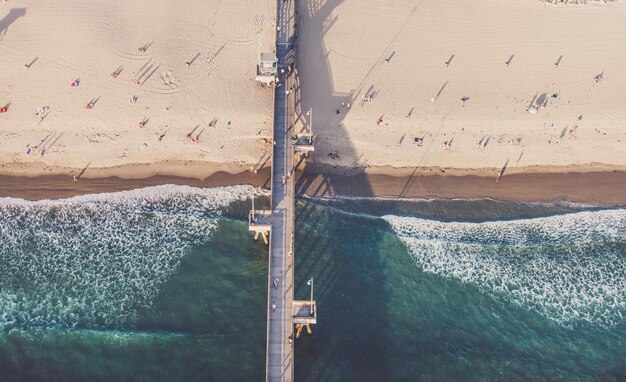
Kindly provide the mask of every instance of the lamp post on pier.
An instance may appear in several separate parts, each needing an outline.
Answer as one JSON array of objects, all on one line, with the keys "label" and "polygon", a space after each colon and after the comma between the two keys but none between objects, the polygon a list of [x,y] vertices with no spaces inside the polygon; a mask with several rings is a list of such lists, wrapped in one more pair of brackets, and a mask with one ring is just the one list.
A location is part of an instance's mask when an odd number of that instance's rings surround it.
[{"label": "lamp post on pier", "polygon": [[309,117],[309,133],[313,132],[312,131],[312,109],[311,107],[307,113],[306,113]]},{"label": "lamp post on pier", "polygon": [[252,223],[256,222],[255,221],[255,213],[254,196],[254,188],[251,193],[252,209],[251,215],[252,219]]},{"label": "lamp post on pier", "polygon": [[311,287],[311,291],[310,302],[311,302],[310,307],[310,315],[313,316],[313,292],[314,284],[313,277],[312,277],[308,280],[307,285],[309,285]]}]

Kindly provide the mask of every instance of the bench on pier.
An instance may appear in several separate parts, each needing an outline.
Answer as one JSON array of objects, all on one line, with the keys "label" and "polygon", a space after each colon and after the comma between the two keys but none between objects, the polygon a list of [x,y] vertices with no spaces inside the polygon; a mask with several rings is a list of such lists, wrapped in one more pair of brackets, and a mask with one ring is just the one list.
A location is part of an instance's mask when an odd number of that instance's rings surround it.
[{"label": "bench on pier", "polygon": [[271,224],[272,210],[250,210],[248,217],[249,227],[249,231],[265,233],[271,231]]},{"label": "bench on pier", "polygon": [[296,152],[307,153],[314,152],[314,138],[313,134],[307,133],[301,133],[293,135],[292,139],[296,141],[294,147]]},{"label": "bench on pier", "polygon": [[299,324],[303,325],[312,324],[316,324],[317,320],[317,316],[316,301],[304,300],[294,300],[292,305],[293,309],[293,320],[294,324]]}]

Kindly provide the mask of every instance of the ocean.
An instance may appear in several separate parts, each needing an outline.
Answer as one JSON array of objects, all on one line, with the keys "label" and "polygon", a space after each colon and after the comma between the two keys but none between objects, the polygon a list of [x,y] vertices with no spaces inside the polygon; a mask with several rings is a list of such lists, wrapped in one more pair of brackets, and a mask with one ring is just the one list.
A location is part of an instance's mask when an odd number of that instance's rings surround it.
[{"label": "ocean", "polygon": [[[426,200],[355,198],[313,199],[303,197],[298,201],[296,221],[295,298],[308,299],[307,279],[314,277],[319,323],[296,340],[295,375],[297,381],[626,381],[626,209],[567,203],[516,203],[491,200]],[[267,247],[248,232],[246,218],[251,187],[243,186],[203,189],[180,186],[160,186],[131,191],[34,202],[11,198],[0,199],[0,381],[252,381],[264,379],[267,270]]]}]

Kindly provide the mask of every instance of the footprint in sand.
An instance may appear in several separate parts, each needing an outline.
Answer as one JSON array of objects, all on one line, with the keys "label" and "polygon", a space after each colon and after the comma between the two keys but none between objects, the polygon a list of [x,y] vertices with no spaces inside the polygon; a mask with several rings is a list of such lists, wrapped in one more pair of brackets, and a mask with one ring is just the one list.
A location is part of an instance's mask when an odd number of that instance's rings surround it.
[{"label": "footprint in sand", "polygon": [[115,140],[108,135],[102,133],[98,133],[98,134],[87,136],[88,140],[93,143],[97,143],[108,142]]},{"label": "footprint in sand", "polygon": [[166,72],[161,74],[160,77],[164,84],[169,87],[173,88],[178,86],[178,82],[176,78],[174,73],[170,70]]}]

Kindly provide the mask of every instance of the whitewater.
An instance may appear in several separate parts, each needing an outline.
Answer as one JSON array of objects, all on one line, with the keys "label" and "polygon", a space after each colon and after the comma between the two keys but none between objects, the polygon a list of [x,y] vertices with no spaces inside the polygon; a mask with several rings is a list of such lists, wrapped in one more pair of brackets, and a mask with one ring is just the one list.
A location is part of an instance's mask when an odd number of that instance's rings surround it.
[{"label": "whitewater", "polygon": [[149,308],[161,287],[176,270],[182,257],[194,246],[206,242],[217,225],[223,210],[235,201],[247,198],[252,190],[247,186],[240,186],[203,189],[183,186],[165,185],[130,191],[83,196],[60,200],[27,201],[14,198],[0,198],[0,326],[7,328],[13,326],[108,327],[125,327],[134,323],[140,310]]},{"label": "whitewater", "polygon": [[609,327],[623,322],[626,315],[626,209],[588,211],[538,218],[473,223],[465,222],[444,222],[413,217],[387,215],[382,218],[387,221],[415,259],[416,265],[424,271],[473,285],[495,297],[535,311],[566,326],[588,324]]}]

